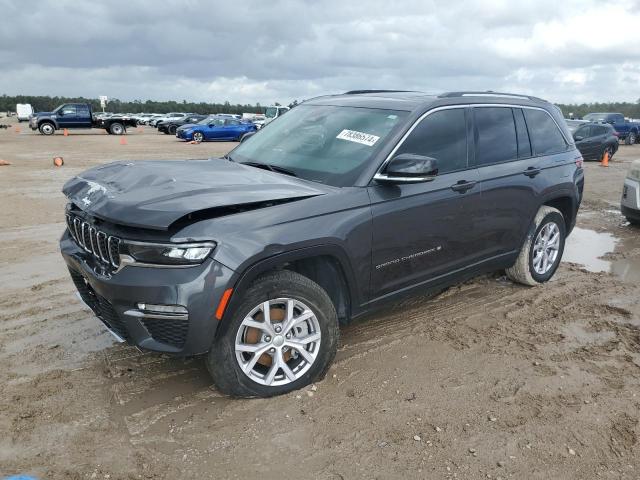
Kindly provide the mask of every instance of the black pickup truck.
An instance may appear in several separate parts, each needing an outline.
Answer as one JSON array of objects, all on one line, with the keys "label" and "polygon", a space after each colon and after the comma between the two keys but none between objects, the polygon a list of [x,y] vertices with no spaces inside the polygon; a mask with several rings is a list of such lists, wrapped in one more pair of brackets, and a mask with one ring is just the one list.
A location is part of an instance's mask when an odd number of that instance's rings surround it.
[{"label": "black pickup truck", "polygon": [[135,127],[137,122],[133,119],[125,116],[119,117],[112,117],[101,119],[94,116],[91,105],[82,103],[67,103],[58,107],[51,112],[40,112],[32,116],[30,120],[30,126],[32,130],[39,130],[42,135],[50,135],[54,134],[56,130],[65,129],[84,129],[97,128],[104,129],[110,134],[119,135],[126,134],[126,127]]}]

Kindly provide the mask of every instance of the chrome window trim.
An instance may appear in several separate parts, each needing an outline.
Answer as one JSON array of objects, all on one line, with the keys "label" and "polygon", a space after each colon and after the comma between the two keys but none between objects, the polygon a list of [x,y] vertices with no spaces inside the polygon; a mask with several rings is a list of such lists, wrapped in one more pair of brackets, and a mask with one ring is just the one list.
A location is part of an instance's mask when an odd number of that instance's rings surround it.
[{"label": "chrome window trim", "polygon": [[[402,137],[391,151],[373,176],[374,181],[377,177],[381,179],[392,179],[382,172],[398,150],[413,131],[422,121],[430,115],[436,112],[446,110],[485,107],[495,107],[516,108],[538,110],[545,112],[553,121],[568,147],[572,143],[568,140],[559,124],[547,110],[541,107],[517,104],[489,103],[467,103],[469,104],[448,105],[434,108],[426,112],[419,117]],[[397,180],[402,181],[407,181],[402,179],[398,176]],[[528,158],[533,158],[539,155],[533,155]],[[415,182],[423,181],[425,180],[412,180]]]}]

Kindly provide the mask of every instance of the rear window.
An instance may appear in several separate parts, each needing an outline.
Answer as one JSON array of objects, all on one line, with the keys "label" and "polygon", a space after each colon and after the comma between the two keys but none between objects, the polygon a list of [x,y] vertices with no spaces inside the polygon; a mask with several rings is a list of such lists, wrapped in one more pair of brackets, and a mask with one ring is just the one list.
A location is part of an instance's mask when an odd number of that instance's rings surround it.
[{"label": "rear window", "polygon": [[483,165],[503,162],[512,160],[517,157],[517,140],[515,124],[511,108],[503,107],[482,107],[480,108],[474,108],[474,112],[477,136],[476,141],[476,160],[479,165]]},{"label": "rear window", "polygon": [[544,155],[561,152],[566,150],[567,144],[557,125],[548,113],[542,110],[526,108],[524,111],[526,121],[534,152],[537,155]]}]

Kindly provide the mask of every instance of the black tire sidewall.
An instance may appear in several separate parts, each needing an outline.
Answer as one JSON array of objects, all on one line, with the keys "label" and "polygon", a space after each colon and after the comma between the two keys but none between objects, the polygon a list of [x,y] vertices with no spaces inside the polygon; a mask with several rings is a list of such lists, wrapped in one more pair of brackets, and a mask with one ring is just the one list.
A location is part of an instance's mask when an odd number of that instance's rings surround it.
[{"label": "black tire sidewall", "polygon": [[[554,211],[547,214],[536,228],[532,238],[531,244],[529,248],[528,263],[530,273],[532,277],[536,282],[541,283],[547,282],[555,273],[561,261],[564,250],[566,238],[566,228],[563,216],[559,213]],[[537,236],[544,226],[552,222],[558,226],[561,235],[558,255],[551,269],[546,273],[542,275],[536,272],[533,266],[533,262],[535,243]]]},{"label": "black tire sidewall", "polygon": [[[43,122],[39,127],[39,131],[44,135],[53,135],[55,132],[55,126],[50,122]],[[50,126],[51,127],[51,131],[50,133],[46,133],[44,130],[46,126]]]},{"label": "black tire sidewall", "polygon": [[[243,296],[241,305],[220,328],[222,329],[217,336],[207,357],[207,366],[216,384],[223,392],[234,396],[249,397],[269,397],[283,394],[300,388],[324,376],[335,356],[339,335],[337,316],[332,302],[320,287],[303,276],[304,281],[300,282],[287,279],[287,274],[302,277],[296,273],[283,271],[284,275],[267,276],[255,283]],[[269,387],[255,382],[245,375],[238,364],[235,354],[235,338],[243,320],[250,311],[262,302],[280,297],[295,298],[306,304],[315,314],[320,327],[321,337],[320,350],[314,364],[302,377],[286,385]]]},{"label": "black tire sidewall", "polygon": [[[117,135],[123,135],[125,130],[123,125],[119,123],[114,123],[110,125],[109,129],[112,134]],[[113,130],[115,130],[118,125],[122,130],[120,133],[117,133]]]}]

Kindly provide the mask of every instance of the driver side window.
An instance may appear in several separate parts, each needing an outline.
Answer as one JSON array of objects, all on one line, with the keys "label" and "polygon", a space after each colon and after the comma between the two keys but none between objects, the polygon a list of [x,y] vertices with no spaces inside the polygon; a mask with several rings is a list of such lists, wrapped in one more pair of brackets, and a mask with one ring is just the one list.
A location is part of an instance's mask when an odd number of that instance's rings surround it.
[{"label": "driver side window", "polygon": [[403,153],[414,154],[434,158],[437,162],[439,175],[460,170],[466,169],[468,165],[467,154],[467,132],[464,108],[453,108],[434,112],[423,119],[414,129],[395,153],[396,156]]},{"label": "driver side window", "polygon": [[63,115],[76,115],[76,106],[74,105],[71,105],[63,107],[62,111]]}]

